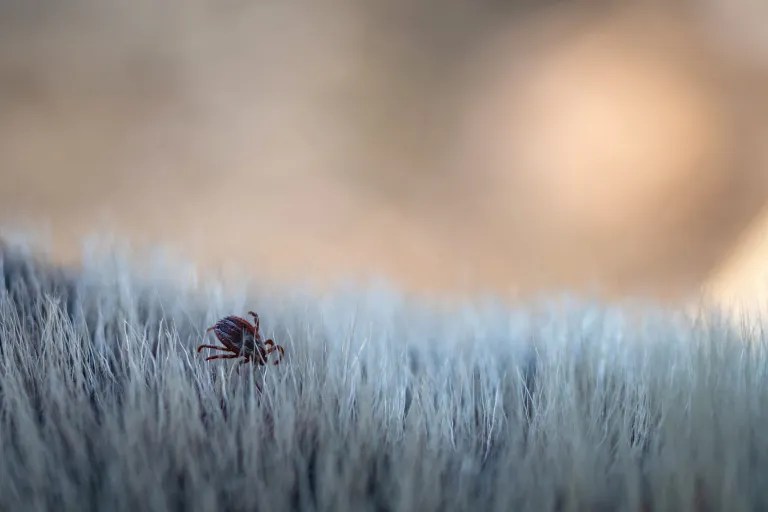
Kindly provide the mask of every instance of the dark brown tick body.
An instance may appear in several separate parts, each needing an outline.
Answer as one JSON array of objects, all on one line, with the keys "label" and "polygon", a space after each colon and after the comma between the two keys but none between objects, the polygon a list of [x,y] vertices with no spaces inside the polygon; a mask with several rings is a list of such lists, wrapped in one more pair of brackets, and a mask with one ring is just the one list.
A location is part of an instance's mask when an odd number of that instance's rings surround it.
[{"label": "dark brown tick body", "polygon": [[228,316],[220,320],[213,326],[207,329],[206,333],[212,331],[224,347],[204,344],[197,347],[198,354],[203,348],[208,348],[230,352],[232,354],[222,354],[209,356],[204,360],[208,361],[218,359],[233,359],[242,357],[241,365],[250,362],[260,365],[266,365],[270,353],[277,351],[281,355],[273,364],[278,365],[284,355],[284,349],[270,338],[264,341],[259,333],[259,317],[253,310],[248,312],[254,319],[254,326],[247,320],[237,316]]}]

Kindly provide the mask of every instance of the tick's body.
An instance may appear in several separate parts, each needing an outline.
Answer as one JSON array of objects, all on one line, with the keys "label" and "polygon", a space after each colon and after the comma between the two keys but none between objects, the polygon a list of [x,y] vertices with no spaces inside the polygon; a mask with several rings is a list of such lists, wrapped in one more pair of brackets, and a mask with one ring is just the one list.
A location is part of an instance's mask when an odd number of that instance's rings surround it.
[{"label": "tick's body", "polygon": [[278,351],[281,357],[272,364],[278,365],[284,354],[283,347],[276,345],[272,339],[263,340],[259,332],[259,316],[250,310],[249,315],[254,316],[254,326],[247,320],[237,316],[229,316],[220,320],[213,326],[207,329],[206,333],[213,331],[218,340],[225,346],[201,345],[197,348],[198,353],[204,348],[208,348],[230,352],[232,353],[209,356],[206,360],[243,358],[241,364],[252,362],[259,365],[266,365],[268,356],[273,352]]}]

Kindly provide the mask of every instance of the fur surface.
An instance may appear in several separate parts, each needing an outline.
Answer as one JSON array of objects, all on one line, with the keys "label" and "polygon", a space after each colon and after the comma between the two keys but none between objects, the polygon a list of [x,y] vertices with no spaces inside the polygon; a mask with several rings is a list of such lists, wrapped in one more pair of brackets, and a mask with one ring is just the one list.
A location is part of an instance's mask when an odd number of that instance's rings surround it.
[{"label": "fur surface", "polygon": [[[284,290],[280,294],[249,284],[228,292],[214,283],[168,282],[107,257],[90,261],[76,272],[53,268],[28,253],[5,247],[0,254],[0,510],[252,511],[609,510],[643,511],[716,510],[768,510],[768,359],[763,331],[732,326],[714,316],[691,317],[647,310],[639,318],[617,308],[565,300],[517,310],[489,301],[439,309],[382,288],[338,290],[324,295]],[[264,334],[287,348],[283,365],[237,372],[226,362],[205,363],[194,351],[208,325],[229,314],[244,314],[249,308],[260,312]]]}]

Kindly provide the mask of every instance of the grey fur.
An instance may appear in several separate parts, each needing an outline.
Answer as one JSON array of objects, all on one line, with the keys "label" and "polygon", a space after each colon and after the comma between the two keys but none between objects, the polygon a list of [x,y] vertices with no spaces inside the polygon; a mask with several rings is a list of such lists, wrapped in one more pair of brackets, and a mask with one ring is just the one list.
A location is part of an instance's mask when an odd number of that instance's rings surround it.
[{"label": "grey fur", "polygon": [[[768,510],[768,360],[764,335],[711,316],[694,319],[657,310],[634,319],[618,308],[562,300],[531,309],[511,309],[490,301],[441,311],[383,288],[337,290],[327,295],[249,288],[227,292],[213,284],[164,283],[108,258],[87,263],[81,271],[64,271],[39,262],[32,256],[3,247],[0,266],[0,510],[376,511]],[[285,365],[235,373],[227,362],[204,363],[194,351],[205,329],[221,316],[245,313],[249,308],[260,312],[264,333],[286,347]],[[260,396],[254,378],[265,387]]]}]

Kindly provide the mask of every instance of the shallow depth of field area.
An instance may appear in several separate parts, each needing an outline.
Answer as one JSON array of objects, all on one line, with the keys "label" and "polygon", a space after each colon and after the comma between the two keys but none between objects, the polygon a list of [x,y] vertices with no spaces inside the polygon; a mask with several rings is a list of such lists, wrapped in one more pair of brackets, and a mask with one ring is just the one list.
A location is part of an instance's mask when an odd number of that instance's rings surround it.
[{"label": "shallow depth of field area", "polygon": [[[605,306],[573,298],[556,298],[512,307],[490,299],[447,305],[409,298],[384,285],[345,286],[328,293],[261,287],[255,281],[232,286],[196,279],[171,262],[133,261],[108,253],[92,257],[78,270],[54,268],[25,249],[4,247],[0,261],[0,510],[379,511],[484,510],[566,511],[765,510],[768,505],[768,356],[763,328],[726,320],[712,313],[674,313],[639,305]],[[223,315],[243,315],[251,308],[261,313],[263,332],[288,350],[282,365],[258,369],[228,361],[205,362],[195,351],[207,328]]]}]

